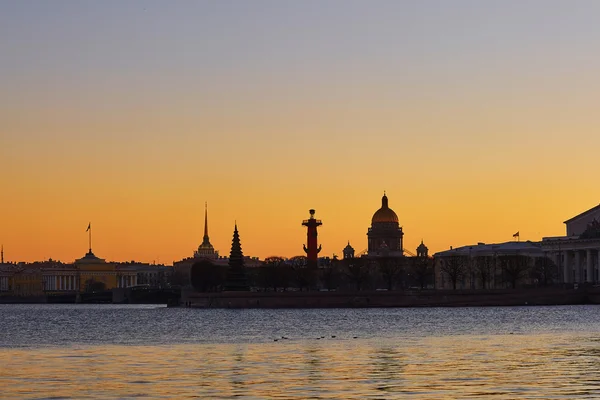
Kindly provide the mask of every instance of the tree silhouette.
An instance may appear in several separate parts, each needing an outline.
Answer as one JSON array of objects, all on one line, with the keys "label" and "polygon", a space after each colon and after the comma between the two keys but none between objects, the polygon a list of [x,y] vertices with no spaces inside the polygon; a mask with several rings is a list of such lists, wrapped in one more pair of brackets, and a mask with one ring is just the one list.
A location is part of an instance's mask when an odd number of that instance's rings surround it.
[{"label": "tree silhouette", "polygon": [[266,289],[270,288],[276,291],[280,288],[286,290],[290,283],[290,268],[286,263],[284,257],[272,256],[265,259],[262,266],[260,267],[259,278],[260,286]]},{"label": "tree silhouette", "polygon": [[477,256],[474,260],[474,266],[476,275],[480,282],[482,289],[490,288],[491,282],[494,276],[495,268],[495,258],[492,256]]},{"label": "tree silhouette", "polygon": [[95,280],[94,278],[91,278],[85,281],[85,291],[88,292],[101,292],[106,290],[106,286],[103,282]]},{"label": "tree silhouette", "polygon": [[531,270],[531,278],[537,281],[540,286],[546,286],[555,282],[558,275],[557,266],[550,258],[546,257],[540,257],[536,258],[533,266]]},{"label": "tree silhouette", "polygon": [[428,257],[418,256],[413,258],[414,259],[412,264],[410,268],[410,273],[414,278],[417,283],[421,289],[425,289],[430,283],[433,283],[434,277],[433,260]]},{"label": "tree silhouette", "polygon": [[466,256],[456,255],[452,255],[452,256],[445,258],[442,262],[440,269],[441,272],[446,274],[449,278],[452,283],[453,289],[456,290],[457,282],[462,279],[465,275],[466,270],[466,266],[468,261]]},{"label": "tree silhouette", "polygon": [[205,292],[213,292],[221,290],[225,280],[225,268],[215,264],[208,259],[202,259],[193,264],[190,271],[191,282],[193,287],[198,291]]},{"label": "tree silhouette", "polygon": [[293,272],[296,285],[300,290],[308,289],[314,285],[316,280],[316,269],[309,264],[306,256],[296,256],[289,259],[289,262]]},{"label": "tree silhouette", "polygon": [[526,275],[530,268],[530,258],[523,255],[516,254],[514,255],[503,255],[498,257],[499,263],[504,275],[504,280],[509,283],[512,288],[514,289],[522,278]]},{"label": "tree silhouette", "polygon": [[391,257],[381,257],[376,260],[377,264],[382,277],[386,285],[386,289],[390,291],[394,289],[394,285],[400,280],[404,270],[403,260],[397,257]]},{"label": "tree silhouette", "polygon": [[339,284],[340,273],[339,272],[338,267],[336,262],[332,262],[329,266],[326,267],[321,270],[321,281],[324,287],[328,290],[332,290],[337,288]]},{"label": "tree silhouette", "polygon": [[363,286],[367,283],[370,277],[370,267],[369,263],[365,258],[361,257],[362,258],[355,258],[345,259],[341,261],[343,263],[346,275],[349,279],[354,285],[356,290],[358,291],[362,290]]}]

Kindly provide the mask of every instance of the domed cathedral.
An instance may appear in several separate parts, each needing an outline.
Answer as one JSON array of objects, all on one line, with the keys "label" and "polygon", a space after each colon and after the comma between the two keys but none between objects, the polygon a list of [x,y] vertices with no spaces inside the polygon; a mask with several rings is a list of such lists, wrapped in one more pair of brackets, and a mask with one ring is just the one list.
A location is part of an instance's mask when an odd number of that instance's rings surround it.
[{"label": "domed cathedral", "polygon": [[368,230],[367,234],[368,238],[368,256],[376,256],[384,253],[389,256],[403,256],[403,231],[399,224],[398,215],[388,206],[388,198],[384,192],[381,202],[381,207],[373,214],[371,226]]}]

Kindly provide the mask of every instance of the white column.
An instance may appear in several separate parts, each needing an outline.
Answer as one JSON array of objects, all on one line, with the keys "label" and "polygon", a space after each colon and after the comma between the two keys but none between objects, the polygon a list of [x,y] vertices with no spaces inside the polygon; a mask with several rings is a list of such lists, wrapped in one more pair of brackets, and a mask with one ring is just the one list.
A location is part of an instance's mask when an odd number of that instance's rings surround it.
[{"label": "white column", "polygon": [[556,267],[558,264],[558,254],[555,252],[551,252],[550,255],[551,259]]},{"label": "white column", "polygon": [[596,268],[598,272],[597,272],[598,274],[596,279],[600,281],[600,249],[598,249],[597,251],[598,255],[597,253],[598,258]]},{"label": "white column", "polygon": [[587,249],[586,252],[586,282],[593,282],[594,280],[594,274],[592,260],[592,254],[591,249]]},{"label": "white column", "polygon": [[571,276],[571,270],[569,252],[570,251],[566,250],[565,249],[564,254],[563,272],[564,278],[564,282],[567,283],[572,283]]},{"label": "white column", "polygon": [[579,250],[575,250],[575,266],[574,264],[575,269],[574,273],[575,275],[574,282],[577,283],[581,283],[583,282],[583,278],[581,272],[582,272],[581,263],[581,251]]}]

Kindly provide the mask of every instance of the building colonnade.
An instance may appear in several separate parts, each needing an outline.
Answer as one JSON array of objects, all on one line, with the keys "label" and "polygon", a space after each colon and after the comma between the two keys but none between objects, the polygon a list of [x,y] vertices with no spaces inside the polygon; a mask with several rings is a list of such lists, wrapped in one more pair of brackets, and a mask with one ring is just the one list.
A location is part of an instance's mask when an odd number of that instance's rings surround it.
[{"label": "building colonnade", "polygon": [[587,248],[583,249],[564,249],[551,252],[550,257],[557,266],[562,267],[562,279],[564,283],[591,283],[599,281],[600,259],[600,248]]},{"label": "building colonnade", "polygon": [[118,276],[117,281],[117,287],[120,288],[125,288],[138,285],[137,284],[137,274],[134,274],[130,275],[122,275]]},{"label": "building colonnade", "polygon": [[66,274],[64,275],[48,275],[44,276],[43,285],[43,291],[79,291],[79,276],[72,274]]},{"label": "building colonnade", "polygon": [[9,289],[9,277],[7,276],[0,276],[0,291],[8,291]]}]

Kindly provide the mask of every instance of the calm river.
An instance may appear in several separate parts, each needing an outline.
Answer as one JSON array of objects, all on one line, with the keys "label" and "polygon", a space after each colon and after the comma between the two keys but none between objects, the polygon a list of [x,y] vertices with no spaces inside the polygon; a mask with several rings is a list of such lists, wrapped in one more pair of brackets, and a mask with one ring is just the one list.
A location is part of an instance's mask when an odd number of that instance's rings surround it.
[{"label": "calm river", "polygon": [[194,398],[367,399],[412,398],[421,399],[482,398],[600,398],[600,306],[471,308],[277,310],[227,310],[171,309],[157,306],[87,305],[0,305],[0,398],[7,398]]}]

